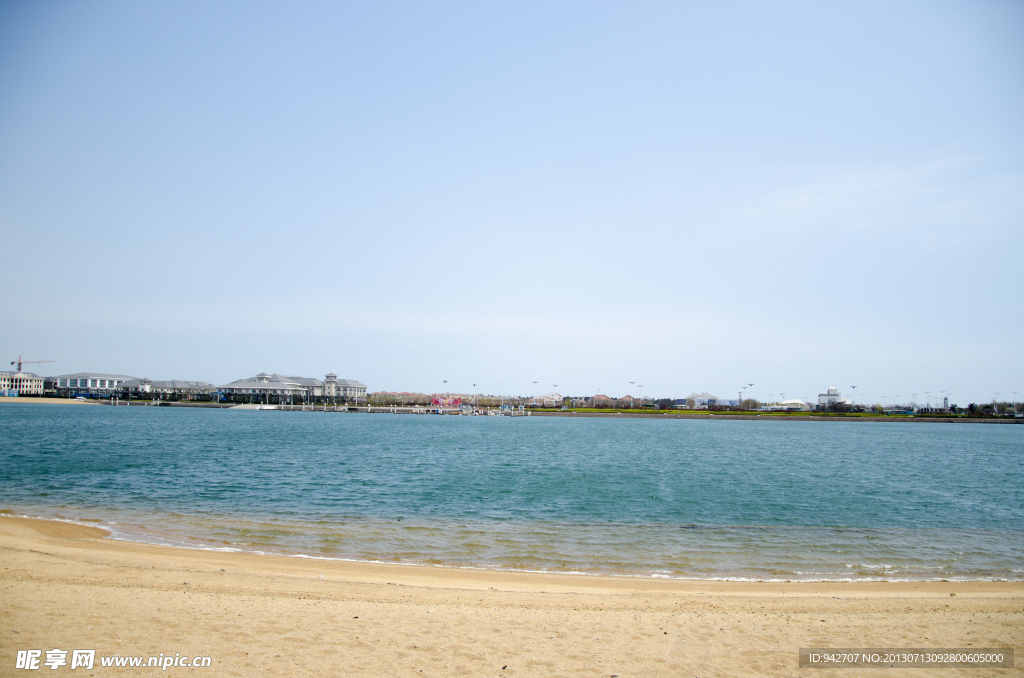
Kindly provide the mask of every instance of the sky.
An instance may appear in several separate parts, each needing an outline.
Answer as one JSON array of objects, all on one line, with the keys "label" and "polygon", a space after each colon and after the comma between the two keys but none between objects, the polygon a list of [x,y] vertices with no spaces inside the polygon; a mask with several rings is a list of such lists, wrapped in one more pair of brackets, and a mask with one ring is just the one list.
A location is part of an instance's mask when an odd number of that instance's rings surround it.
[{"label": "sky", "polygon": [[377,390],[674,397],[705,390],[726,399],[742,390],[760,400],[814,396],[832,385],[862,401],[893,403],[945,391],[955,403],[1013,400],[1024,385],[1021,241],[1024,234],[1024,4],[1017,2],[378,2],[60,2],[0,1],[0,232],[6,260],[0,303],[0,359],[52,359],[31,369],[43,375],[90,371],[224,383],[262,372],[321,377],[330,370]]}]

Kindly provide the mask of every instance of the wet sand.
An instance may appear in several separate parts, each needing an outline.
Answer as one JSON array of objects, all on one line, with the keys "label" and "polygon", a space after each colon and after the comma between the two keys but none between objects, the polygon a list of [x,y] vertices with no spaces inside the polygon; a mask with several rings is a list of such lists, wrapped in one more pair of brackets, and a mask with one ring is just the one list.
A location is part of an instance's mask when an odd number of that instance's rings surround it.
[{"label": "wet sand", "polygon": [[870,676],[1022,676],[1020,651],[1024,640],[1024,582],[872,582],[780,583],[689,581],[536,574],[345,562],[195,550],[109,540],[102,528],[2,515],[0,525],[0,675],[19,675],[14,666],[16,650],[87,649],[97,650],[96,669],[83,675],[133,675],[155,671],[99,667],[100,655],[211,655],[211,669],[170,668],[161,673],[230,676],[685,676],[855,676],[864,670],[797,668],[799,647],[1015,647],[1018,657],[1015,669],[875,669]]}]

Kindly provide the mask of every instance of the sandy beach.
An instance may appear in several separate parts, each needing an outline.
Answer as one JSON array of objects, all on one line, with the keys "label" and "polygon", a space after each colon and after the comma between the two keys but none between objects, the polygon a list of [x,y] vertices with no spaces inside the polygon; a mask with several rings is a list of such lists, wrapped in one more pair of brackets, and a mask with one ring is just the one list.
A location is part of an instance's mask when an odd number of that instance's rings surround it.
[{"label": "sandy beach", "polygon": [[[109,654],[211,656],[210,676],[356,675],[361,676],[732,676],[855,675],[848,669],[798,669],[799,647],[1015,647],[1018,653],[1024,641],[1024,582],[876,582],[778,583],[668,580],[519,573],[346,562],[185,549],[109,540],[104,530],[75,524],[0,516],[0,581],[2,612],[0,675],[18,675],[13,663],[18,649],[78,649],[96,649],[97,663],[90,675],[150,673],[155,669],[101,668],[98,658]],[[877,675],[1022,675],[1020,657],[1015,669],[883,669]],[[167,673],[189,673],[200,669],[170,667]]]},{"label": "sandy beach", "polygon": [[67,398],[55,398],[43,397],[21,396],[17,397],[5,396],[0,396],[0,404],[8,403],[11,404],[64,404],[87,405],[98,405],[99,402],[92,400],[79,400]]}]

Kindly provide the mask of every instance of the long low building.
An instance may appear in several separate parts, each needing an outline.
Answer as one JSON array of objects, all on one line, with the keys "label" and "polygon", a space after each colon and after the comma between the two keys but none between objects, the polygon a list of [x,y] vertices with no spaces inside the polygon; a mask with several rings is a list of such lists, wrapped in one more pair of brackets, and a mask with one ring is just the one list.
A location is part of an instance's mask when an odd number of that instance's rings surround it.
[{"label": "long low building", "polygon": [[154,380],[126,375],[83,372],[53,377],[47,379],[58,394],[82,394],[106,396],[134,394],[189,395],[212,394],[217,389],[214,385],[201,381],[171,380]]},{"label": "long low building", "polygon": [[770,411],[807,411],[811,409],[810,405],[802,400],[798,399],[789,399],[778,402],[765,404],[761,406],[761,410]]},{"label": "long low building", "polygon": [[216,391],[217,387],[207,382],[201,381],[171,380],[158,380],[151,382],[150,388],[152,392],[161,394],[194,395],[209,394]]},{"label": "long low building", "polygon": [[[628,394],[619,398],[612,398],[603,394],[597,394],[586,400],[586,405],[590,407],[600,408],[623,409],[642,407],[645,401],[640,398],[636,398]],[[550,396],[559,394],[547,394]]]},{"label": "long low building", "polygon": [[27,379],[0,378],[0,388],[14,389],[22,385],[22,392],[43,394],[45,388],[60,395],[127,396],[150,394],[154,396],[191,399],[197,396],[251,396],[281,398],[328,398],[342,400],[366,400],[367,387],[356,380],[340,379],[331,372],[323,381],[314,378],[263,373],[220,386],[203,381],[175,380],[154,380],[119,374],[81,372],[44,378],[33,375],[36,381],[30,387]]},{"label": "long low building", "polygon": [[62,375],[52,378],[55,382],[54,386],[59,393],[63,391],[74,393],[96,393],[103,394],[123,390],[127,382],[133,382],[147,381],[129,375],[98,373],[81,372],[72,374]]},{"label": "long low building", "polygon": [[135,379],[123,383],[119,388],[121,393],[170,395],[181,396],[207,395],[215,393],[218,387],[204,381]]},{"label": "long low building", "polygon": [[226,396],[284,397],[327,398],[349,400],[365,400],[367,387],[358,381],[337,378],[333,373],[328,373],[323,381],[315,378],[262,373],[252,377],[240,379],[216,388]]},{"label": "long low building", "polygon": [[308,378],[261,373],[251,377],[237,380],[216,388],[226,396],[284,396],[289,397],[322,394],[323,381],[312,378]]}]

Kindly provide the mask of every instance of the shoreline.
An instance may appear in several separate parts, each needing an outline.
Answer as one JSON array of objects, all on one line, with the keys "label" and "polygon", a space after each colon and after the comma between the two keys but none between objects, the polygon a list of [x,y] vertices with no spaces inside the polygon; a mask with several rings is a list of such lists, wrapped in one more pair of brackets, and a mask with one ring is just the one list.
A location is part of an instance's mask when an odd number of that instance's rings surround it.
[{"label": "shoreline", "polygon": [[[589,675],[729,675],[734,676],[795,675],[799,647],[1019,647],[1024,645],[1024,582],[751,582],[649,579],[420,567],[188,549],[111,540],[103,529],[70,523],[6,516],[0,522],[0,578],[8,613],[0,660],[0,674],[13,674],[14,649],[94,648],[98,655],[152,655],[159,652],[212,656],[215,675],[502,675],[506,676]],[[943,675],[978,675],[963,669],[943,669]],[[847,675],[838,669],[819,671],[822,676]]]},{"label": "shoreline", "polygon": [[539,584],[544,582],[588,588],[594,586],[607,589],[651,590],[659,591],[679,585],[713,588],[754,585],[758,587],[812,587],[820,585],[830,591],[835,587],[864,587],[868,590],[883,590],[887,587],[909,586],[915,590],[929,591],[964,585],[979,591],[1003,590],[1003,585],[1019,589],[1024,600],[1024,580],[994,579],[818,579],[806,580],[709,577],[665,577],[641,575],[636,576],[578,572],[561,572],[441,565],[425,563],[395,562],[314,556],[298,553],[271,553],[232,548],[205,547],[155,543],[115,538],[108,528],[68,520],[0,514],[0,543],[14,532],[24,532],[23,528],[42,535],[62,538],[90,540],[90,549],[104,548],[98,544],[108,544],[115,550],[122,549],[128,552],[149,552],[163,558],[179,551],[181,559],[192,560],[231,558],[252,559],[274,563],[275,568],[288,567],[290,563],[300,570],[329,566],[366,575],[371,572],[394,581],[408,574],[410,579],[421,582],[453,581],[462,578],[468,581],[491,583],[508,579]]},{"label": "shoreline", "polygon": [[664,414],[660,413],[592,412],[534,412],[530,416],[563,417],[604,417],[670,419],[735,420],[776,421],[881,422],[1001,424],[1024,424],[1024,419],[1020,418],[1005,419],[987,418],[972,418],[915,416],[905,417],[870,416],[838,416],[806,415],[800,414],[786,415],[732,414],[727,412],[711,414],[672,413]]},{"label": "shoreline", "polygon": [[[564,417],[569,418],[584,417],[634,419],[712,420],[787,421],[919,423],[955,423],[1024,425],[1024,418],[951,417],[945,416],[843,416],[804,414],[736,414],[727,412],[706,414],[673,412],[668,413],[619,411],[597,412],[551,411],[536,411],[526,410],[526,415],[533,417]],[[119,406],[157,406],[175,409],[223,409],[258,410],[261,406],[255,405],[196,402],[161,401],[155,405],[149,401],[121,401]],[[433,413],[415,412],[413,407],[370,406],[352,406],[345,410],[307,409],[268,409],[273,412],[290,411],[357,414],[415,414],[440,416]],[[110,405],[97,400],[81,400],[25,396],[21,397],[0,396],[0,404],[47,404]],[[459,416],[454,411],[443,416]]]},{"label": "shoreline", "polygon": [[[240,554],[253,556],[394,567],[437,569],[471,572],[514,573],[544,576],[685,582],[726,582],[775,584],[782,583],[950,583],[989,582],[1024,583],[1024,572],[1015,577],[1006,575],[962,576],[950,575],[929,577],[870,575],[829,576],[824,574],[808,575],[781,574],[773,575],[715,573],[706,575],[696,574],[670,573],[662,570],[634,571],[607,571],[579,569],[554,570],[495,565],[459,564],[455,562],[432,562],[428,557],[421,560],[389,560],[372,557],[312,554],[292,547],[248,544],[241,545],[227,544],[215,546],[204,542],[212,540],[194,535],[156,531],[136,525],[122,527],[121,523],[84,518],[70,518],[59,514],[35,515],[24,511],[0,510],[0,518],[50,522],[104,532],[103,538],[112,542],[212,553]],[[817,528],[793,528],[830,531],[835,528],[821,527]]]}]

